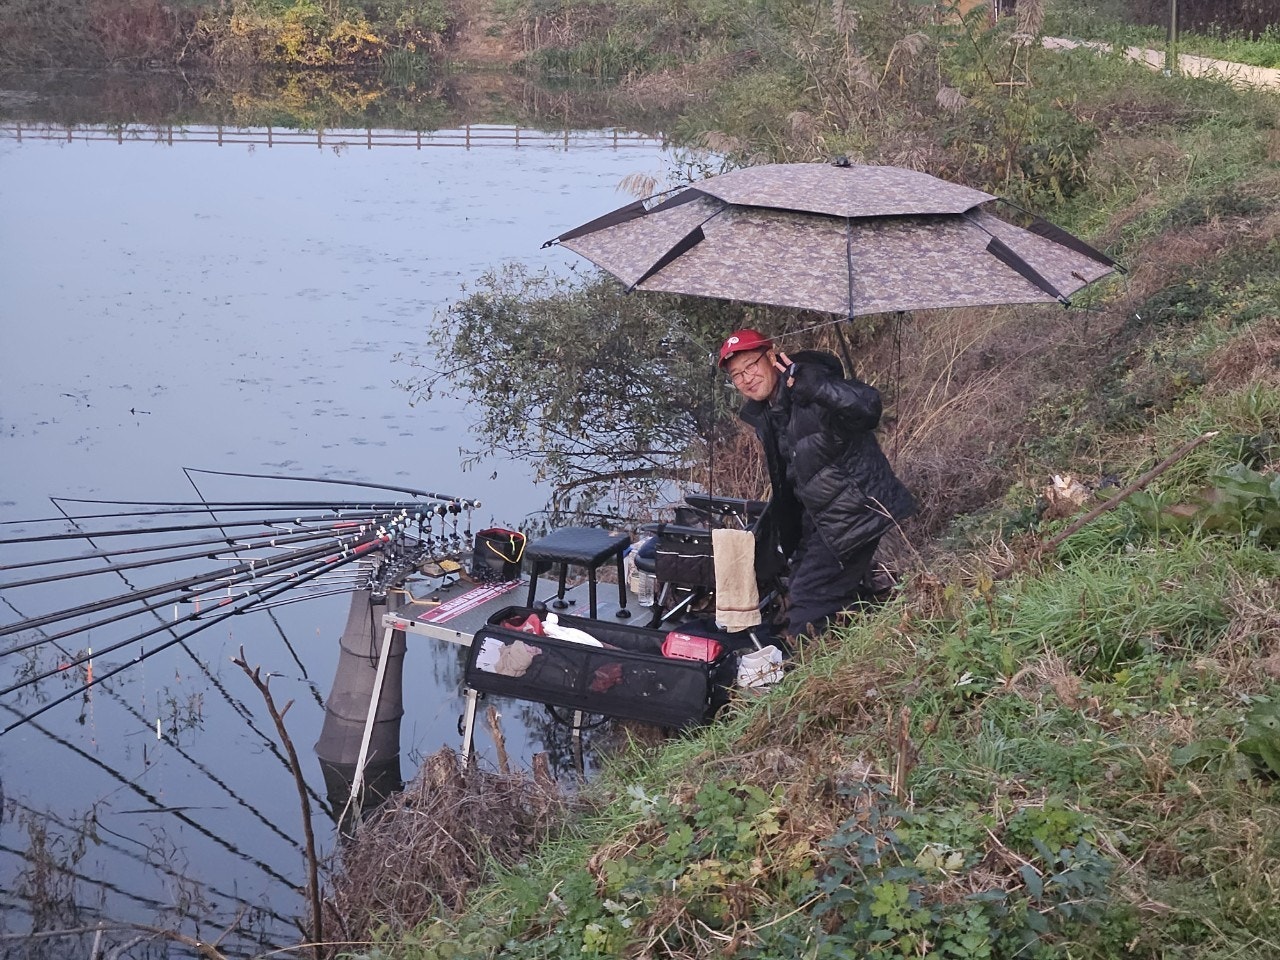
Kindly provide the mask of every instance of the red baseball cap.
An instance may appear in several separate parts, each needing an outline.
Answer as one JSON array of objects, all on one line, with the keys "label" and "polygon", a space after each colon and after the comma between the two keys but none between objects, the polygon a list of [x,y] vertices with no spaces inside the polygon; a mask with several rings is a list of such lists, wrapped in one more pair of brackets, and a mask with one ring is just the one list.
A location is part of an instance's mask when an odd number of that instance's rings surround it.
[{"label": "red baseball cap", "polygon": [[722,367],[736,353],[773,349],[773,342],[758,331],[750,328],[734,331],[724,342],[719,352],[719,366]]}]

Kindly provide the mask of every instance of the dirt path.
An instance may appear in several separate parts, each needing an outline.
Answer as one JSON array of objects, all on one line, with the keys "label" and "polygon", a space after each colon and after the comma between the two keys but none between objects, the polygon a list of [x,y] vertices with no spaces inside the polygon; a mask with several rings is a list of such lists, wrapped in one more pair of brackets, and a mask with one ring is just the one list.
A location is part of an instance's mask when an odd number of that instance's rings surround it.
[{"label": "dirt path", "polygon": [[[1215,79],[1246,87],[1280,88],[1280,69],[1265,68],[1182,53],[1178,58],[1177,69],[1183,75],[1196,78]],[[1162,51],[1136,47],[1126,47],[1124,53],[1127,58],[1156,70],[1164,70],[1167,55]],[[1096,41],[1077,41],[1061,38],[1046,37],[1043,41],[1044,48],[1057,50],[1074,49],[1083,47],[1110,54],[1113,45]]]},{"label": "dirt path", "polygon": [[494,16],[492,0],[452,0],[451,6],[454,17],[454,37],[448,48],[449,55],[458,60],[476,64],[490,65],[511,64],[519,55],[520,51],[506,37],[502,22]]}]

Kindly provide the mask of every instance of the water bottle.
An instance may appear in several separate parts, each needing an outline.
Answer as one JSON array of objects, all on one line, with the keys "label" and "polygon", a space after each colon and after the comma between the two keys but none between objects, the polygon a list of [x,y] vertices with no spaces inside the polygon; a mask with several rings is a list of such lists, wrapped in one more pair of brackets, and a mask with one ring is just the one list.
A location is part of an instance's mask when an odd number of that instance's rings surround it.
[{"label": "water bottle", "polygon": [[635,549],[632,547],[627,549],[624,554],[624,573],[628,589],[633,593],[638,594],[639,590],[639,572],[636,566],[635,559]]},{"label": "water bottle", "polygon": [[637,588],[636,592],[638,604],[643,607],[651,607],[655,601],[654,591],[655,577],[647,572],[637,570]]}]

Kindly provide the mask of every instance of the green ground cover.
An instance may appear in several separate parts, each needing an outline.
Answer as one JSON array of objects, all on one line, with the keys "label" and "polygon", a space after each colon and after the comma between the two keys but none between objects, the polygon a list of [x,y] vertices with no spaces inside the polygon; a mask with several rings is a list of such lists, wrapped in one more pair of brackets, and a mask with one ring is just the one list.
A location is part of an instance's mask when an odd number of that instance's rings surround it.
[{"label": "green ground cover", "polygon": [[[1099,244],[1129,269],[1065,315],[973,310],[904,329],[874,322],[845,329],[862,369],[884,374],[894,350],[906,374],[890,380],[899,467],[931,505],[913,529],[902,596],[802,649],[796,668],[769,695],[735,701],[714,725],[657,749],[634,743],[572,802],[559,830],[517,862],[491,862],[460,911],[441,905],[412,919],[384,909],[373,945],[350,951],[358,957],[602,957],[1261,958],[1279,955],[1280,804],[1280,478],[1280,137],[1275,96],[1157,74],[1113,58],[1043,52],[1035,38],[1078,8],[1021,2],[1017,21],[952,20],[921,4],[687,3],[535,5],[559,51],[542,53],[542,64],[569,64],[568,49],[590,49],[631,78],[622,88],[681,97],[680,136],[736,159],[812,160],[843,152],[861,161],[908,164],[1019,199]],[[1212,433],[1152,484],[1036,560],[1034,550],[1072,522],[1045,510],[1044,486],[1054,472],[1090,480],[1095,504],[1184,445]],[[500,303],[533,343],[583,307],[561,290],[525,308],[507,275],[460,306],[454,331],[474,330]],[[680,304],[655,298],[618,311],[637,382],[680,325]],[[651,36],[679,36],[659,54],[644,37],[607,55],[601,38],[637,37],[629,17],[648,18]],[[593,317],[613,317],[607,285],[587,284]],[[776,312],[758,317],[775,329],[799,328],[813,319]],[[708,339],[716,319],[698,313],[681,336]],[[593,357],[566,354],[573,384],[590,372]]]}]

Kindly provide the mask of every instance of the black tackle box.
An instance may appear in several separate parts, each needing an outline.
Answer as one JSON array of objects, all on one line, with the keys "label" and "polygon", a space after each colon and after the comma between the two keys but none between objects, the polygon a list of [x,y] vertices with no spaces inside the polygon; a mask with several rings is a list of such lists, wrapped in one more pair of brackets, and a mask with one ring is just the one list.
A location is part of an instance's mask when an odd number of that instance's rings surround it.
[{"label": "black tackle box", "polygon": [[503,624],[526,621],[530,615],[547,616],[525,607],[509,607],[495,613],[472,640],[465,669],[465,684],[478,691],[606,716],[680,728],[710,720],[727,698],[736,668],[736,657],[725,648],[718,658],[710,662],[666,657],[661,651],[666,631],[558,614],[561,626],[583,630],[608,646],[601,647],[522,632]]}]

